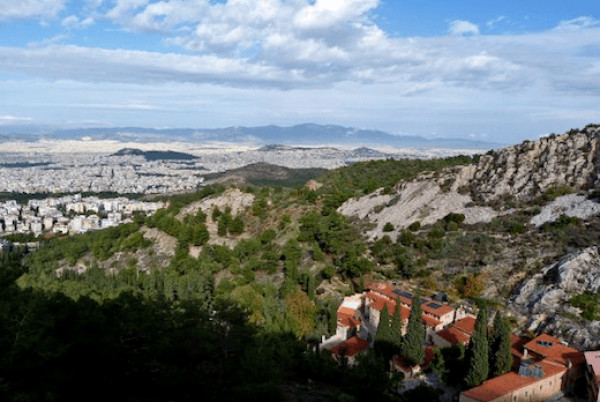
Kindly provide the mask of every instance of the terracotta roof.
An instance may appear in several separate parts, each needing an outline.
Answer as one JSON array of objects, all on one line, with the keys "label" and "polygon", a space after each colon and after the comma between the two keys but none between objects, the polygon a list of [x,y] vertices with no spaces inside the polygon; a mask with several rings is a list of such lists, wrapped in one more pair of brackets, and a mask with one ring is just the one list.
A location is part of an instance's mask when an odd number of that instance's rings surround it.
[{"label": "terracotta roof", "polygon": [[361,338],[355,336],[350,338],[331,349],[331,354],[342,355],[349,357],[356,355],[360,351],[368,349],[369,345],[367,341]]},{"label": "terracotta roof", "polygon": [[401,303],[406,304],[410,306],[412,303],[412,299],[405,297],[394,292],[394,290],[400,290],[408,292],[412,295],[413,293],[405,290],[399,287],[391,285],[387,283],[370,283],[366,285],[367,289],[382,295],[392,300],[399,299]]},{"label": "terracotta roof", "polygon": [[[373,292],[369,292],[366,294],[366,298],[373,300],[369,305],[371,307],[381,312],[383,309],[384,304],[387,304],[390,317],[392,316],[395,309],[396,301],[389,300]],[[423,314],[422,316],[424,324],[431,327],[435,327],[441,324],[441,322],[434,318],[427,316]],[[404,322],[409,319],[410,313],[410,309],[406,307],[401,305],[401,317]]]},{"label": "terracotta roof", "polygon": [[526,377],[521,376],[514,372],[510,372],[486,381],[478,386],[463,392],[462,394],[477,401],[491,401],[506,395],[521,388],[545,379],[558,373],[566,371],[566,367],[544,360],[537,363],[541,365],[545,375],[541,378]]},{"label": "terracotta roof", "polygon": [[522,337],[512,334],[510,335],[511,345],[511,354],[519,358],[523,358],[523,345],[525,345],[529,340],[528,338]]},{"label": "terracotta roof", "polygon": [[464,344],[468,343],[470,339],[469,335],[464,333],[464,332],[452,327],[447,328],[437,332],[437,335],[444,339],[453,345],[460,343]]},{"label": "terracotta roof", "polygon": [[340,306],[337,312],[338,317],[341,315],[346,315],[353,316],[356,314],[356,310],[352,309],[348,307]]},{"label": "terracotta roof", "polygon": [[[374,301],[368,305],[381,312],[383,309],[384,304],[387,304],[388,310],[391,318],[395,310],[396,306],[395,301],[387,299],[373,292],[368,292],[365,297]],[[410,313],[410,309],[404,306],[401,306],[401,316],[402,320],[408,320]]]},{"label": "terracotta roof", "polygon": [[461,331],[466,334],[471,335],[473,334],[476,321],[475,317],[467,316],[457,321],[455,321],[451,326]]},{"label": "terracotta roof", "polygon": [[354,316],[357,311],[347,307],[340,307],[337,312],[337,319],[338,323],[344,326],[352,328],[358,327],[361,323],[360,319],[356,319]]},{"label": "terracotta roof", "polygon": [[581,364],[585,360],[582,352],[568,346],[562,344],[560,340],[547,334],[541,334],[524,345],[525,348],[538,355],[543,357],[565,365],[566,365],[569,360],[573,365]]},{"label": "terracotta roof", "polygon": [[440,321],[428,316],[424,315],[422,316],[424,324],[426,325],[434,328],[441,324],[441,322]]},{"label": "terracotta roof", "polygon": [[[422,310],[427,313],[431,314],[437,317],[441,317],[447,314],[452,313],[454,312],[454,308],[450,307],[450,306],[433,301],[428,301],[422,305]],[[438,308],[433,308],[429,306],[433,304],[435,304],[439,306]]]},{"label": "terracotta roof", "polygon": [[384,295],[393,300],[398,296],[397,294],[392,291],[399,289],[397,287],[387,283],[381,282],[378,283],[370,283],[366,285],[367,289],[381,294]]}]

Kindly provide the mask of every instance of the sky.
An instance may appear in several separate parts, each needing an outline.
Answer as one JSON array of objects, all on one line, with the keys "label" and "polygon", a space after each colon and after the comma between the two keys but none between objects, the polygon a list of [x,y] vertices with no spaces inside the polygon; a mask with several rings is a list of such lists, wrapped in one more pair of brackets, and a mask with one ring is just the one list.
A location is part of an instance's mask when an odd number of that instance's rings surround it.
[{"label": "sky", "polygon": [[136,126],[160,128],[253,126],[274,124],[287,126],[309,122],[381,130],[394,134],[464,138],[510,143],[600,122],[600,0],[578,0],[488,0],[219,0],[0,0],[0,126],[35,125],[74,127]]}]

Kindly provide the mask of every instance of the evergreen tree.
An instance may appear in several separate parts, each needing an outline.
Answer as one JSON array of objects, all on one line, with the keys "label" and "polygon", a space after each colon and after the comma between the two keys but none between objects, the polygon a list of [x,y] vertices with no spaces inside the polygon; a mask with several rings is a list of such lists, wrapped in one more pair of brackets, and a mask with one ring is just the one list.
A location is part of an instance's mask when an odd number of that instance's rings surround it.
[{"label": "evergreen tree", "polygon": [[384,306],[380,314],[380,319],[378,324],[377,331],[375,339],[376,344],[385,344],[389,342],[390,338],[390,320],[389,311],[386,303],[384,303]]},{"label": "evergreen tree", "polygon": [[403,325],[401,315],[401,308],[399,299],[396,300],[396,306],[392,318],[390,328],[390,336],[391,342],[395,349],[400,349],[402,341],[402,329]]},{"label": "evergreen tree", "polygon": [[495,317],[490,342],[490,366],[494,376],[498,376],[509,371],[512,365],[512,356],[510,351],[511,347],[510,334],[510,330],[505,319],[499,311],[498,311]]},{"label": "evergreen tree", "polygon": [[474,332],[471,338],[471,344],[469,350],[468,367],[465,379],[466,384],[470,387],[475,387],[488,378],[489,370],[488,350],[487,329],[487,310],[483,306],[479,311],[477,317]]},{"label": "evergreen tree", "polygon": [[240,234],[244,232],[244,222],[241,216],[237,215],[232,221],[230,225],[229,229],[232,234],[236,235]]},{"label": "evergreen tree", "polygon": [[431,366],[432,371],[439,375],[443,375],[445,371],[445,362],[444,357],[441,350],[437,347],[435,347],[434,350],[434,356],[432,361]]},{"label": "evergreen tree", "polygon": [[310,300],[314,300],[315,296],[315,279],[314,275],[310,274],[308,275],[307,286],[307,293]]},{"label": "evergreen tree", "polygon": [[402,345],[402,355],[407,363],[411,365],[421,364],[425,354],[424,350],[425,336],[425,327],[422,318],[422,310],[419,302],[420,298],[418,295],[415,295],[411,308],[411,312],[408,323],[405,337],[403,338]]}]

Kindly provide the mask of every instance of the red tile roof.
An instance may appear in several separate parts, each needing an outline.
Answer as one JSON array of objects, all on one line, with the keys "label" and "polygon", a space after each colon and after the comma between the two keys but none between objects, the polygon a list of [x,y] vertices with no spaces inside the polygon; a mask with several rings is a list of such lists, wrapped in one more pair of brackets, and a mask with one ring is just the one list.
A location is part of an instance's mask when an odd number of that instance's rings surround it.
[{"label": "red tile roof", "polygon": [[436,334],[453,345],[460,343],[466,344],[470,341],[470,336],[459,330],[453,327],[449,327],[436,333]]},{"label": "red tile roof", "polygon": [[369,345],[367,341],[361,338],[355,337],[350,338],[331,349],[331,354],[342,355],[349,357],[352,357],[361,351],[368,349]]},{"label": "red tile roof", "polygon": [[529,340],[528,338],[522,337],[517,336],[517,335],[512,334],[510,335],[511,343],[511,354],[516,357],[521,358],[523,358],[523,345],[525,345]]},{"label": "red tile roof", "polygon": [[348,307],[342,306],[340,306],[337,312],[338,316],[341,314],[346,315],[354,316],[356,314],[356,310]]},{"label": "red tile roof", "polygon": [[361,321],[355,318],[356,310],[346,307],[340,307],[337,312],[337,322],[343,326],[353,328],[357,327],[361,325]]},{"label": "red tile roof", "polygon": [[395,300],[398,295],[392,291],[399,289],[398,287],[392,285],[387,283],[380,282],[378,283],[370,283],[366,285],[367,289],[381,294],[393,300]]},{"label": "red tile roof", "polygon": [[465,334],[472,335],[474,331],[476,320],[475,318],[470,316],[466,316],[466,317],[456,321],[452,324],[452,328],[453,327],[465,333]]},{"label": "red tile roof", "polygon": [[477,401],[491,401],[511,393],[521,388],[545,379],[558,373],[566,371],[566,367],[544,360],[537,362],[543,367],[544,375],[542,378],[534,378],[521,376],[514,372],[510,372],[486,381],[478,386],[463,392],[462,394]]},{"label": "red tile roof", "polygon": [[523,346],[531,352],[543,357],[565,365],[566,365],[569,360],[573,365],[581,364],[585,360],[582,352],[568,346],[562,344],[560,340],[547,334],[542,334],[527,343]]},{"label": "red tile roof", "polygon": [[425,325],[434,328],[441,324],[442,323],[438,320],[434,318],[424,315],[423,314],[422,318]]},{"label": "red tile roof", "polygon": [[[367,289],[382,295],[391,300],[399,299],[401,303],[405,304],[409,306],[412,304],[412,299],[405,297],[394,292],[394,290],[400,290],[407,291],[397,286],[391,285],[387,283],[370,283],[366,285]],[[406,291],[409,293],[413,294],[412,292]]]},{"label": "red tile roof", "polygon": [[[383,309],[384,304],[387,304],[389,314],[392,315],[395,310],[396,306],[395,301],[386,299],[378,294],[373,292],[368,292],[365,297],[373,301],[368,305],[381,312]],[[401,318],[407,321],[410,314],[410,309],[409,309],[401,305]]]},{"label": "red tile roof", "polygon": [[[434,301],[428,301],[422,305],[422,310],[427,313],[428,313],[437,317],[441,317],[447,314],[452,313],[454,312],[454,308],[451,307]],[[429,306],[434,303],[440,306],[437,308],[433,308]]]},{"label": "red tile roof", "polygon": [[[384,304],[387,304],[389,314],[392,315],[395,309],[396,304],[395,301],[387,299],[374,292],[368,292],[365,297],[372,300],[369,306],[381,312],[383,309]],[[427,316],[423,314],[422,318],[426,326],[435,327],[441,324],[441,322],[434,318]],[[402,320],[407,321],[410,315],[410,309],[406,307],[401,305],[401,316]]]}]

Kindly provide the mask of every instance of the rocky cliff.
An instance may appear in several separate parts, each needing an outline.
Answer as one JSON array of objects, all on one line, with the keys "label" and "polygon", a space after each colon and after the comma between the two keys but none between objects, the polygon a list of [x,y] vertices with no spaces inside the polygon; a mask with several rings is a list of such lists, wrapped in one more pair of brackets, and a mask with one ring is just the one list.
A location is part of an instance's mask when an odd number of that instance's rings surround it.
[{"label": "rocky cliff", "polygon": [[496,216],[509,212],[502,202],[507,197],[515,201],[528,202],[542,195],[552,188],[564,187],[576,192],[600,187],[599,173],[600,127],[591,125],[581,130],[574,130],[562,135],[552,135],[536,141],[526,141],[522,144],[490,152],[481,156],[477,164],[467,166],[450,168],[438,173],[424,173],[411,182],[399,182],[391,192],[380,189],[366,196],[349,200],[339,208],[339,212],[347,216],[354,216],[376,225],[367,233],[370,238],[381,237],[384,224],[391,222],[396,230],[388,234],[393,238],[414,221],[419,221],[423,224],[431,224],[451,212],[465,214],[465,223],[489,222]]},{"label": "rocky cliff", "polygon": [[578,318],[581,312],[579,308],[571,306],[569,301],[572,297],[585,292],[600,292],[600,253],[598,247],[590,247],[570,254],[558,261],[544,268],[538,273],[523,281],[510,298],[508,306],[517,313],[519,324],[532,331],[541,331],[553,333],[561,336],[572,344],[585,348],[600,346],[600,321],[586,321]]}]

